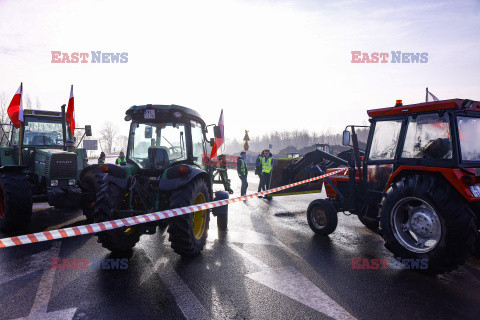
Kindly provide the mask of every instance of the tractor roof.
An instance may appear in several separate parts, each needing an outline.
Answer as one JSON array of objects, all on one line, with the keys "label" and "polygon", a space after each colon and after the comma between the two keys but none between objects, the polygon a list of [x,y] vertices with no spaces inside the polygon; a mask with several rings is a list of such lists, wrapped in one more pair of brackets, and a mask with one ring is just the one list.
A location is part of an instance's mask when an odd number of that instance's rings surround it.
[{"label": "tractor roof", "polygon": [[38,110],[32,109],[24,109],[24,113],[23,111],[24,116],[31,116],[29,115],[45,117],[57,118],[61,119],[61,117],[62,113],[58,111]]},{"label": "tractor roof", "polygon": [[369,117],[375,117],[415,113],[433,111],[439,110],[456,109],[463,109],[480,112],[480,102],[463,99],[451,99],[449,100],[445,100],[430,102],[421,103],[409,105],[403,105],[386,108],[372,109],[367,111]]},{"label": "tractor roof", "polygon": [[192,109],[185,107],[177,105],[158,105],[149,104],[145,105],[135,105],[129,108],[126,112],[127,115],[141,111],[142,111],[148,108],[159,110],[165,110],[180,111],[187,114],[197,118],[202,119],[202,118],[199,113]]}]

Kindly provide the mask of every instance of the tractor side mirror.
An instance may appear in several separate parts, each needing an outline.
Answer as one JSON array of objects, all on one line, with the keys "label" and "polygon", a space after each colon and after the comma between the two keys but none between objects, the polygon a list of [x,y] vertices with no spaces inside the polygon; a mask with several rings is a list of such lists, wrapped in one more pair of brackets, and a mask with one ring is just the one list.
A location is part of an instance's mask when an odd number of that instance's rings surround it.
[{"label": "tractor side mirror", "polygon": [[146,126],[145,129],[145,138],[147,139],[151,139],[152,137],[152,127],[150,126]]},{"label": "tractor side mirror", "polygon": [[213,138],[212,137],[209,141],[210,146],[213,147],[215,143],[215,139]]},{"label": "tractor side mirror", "polygon": [[348,130],[344,130],[346,131],[343,131],[343,134],[342,143],[345,147],[346,146],[350,145],[350,139],[351,141],[350,132]]},{"label": "tractor side mirror", "polygon": [[215,138],[220,138],[222,137],[221,130],[219,126],[214,126],[214,134]]},{"label": "tractor side mirror", "polygon": [[85,125],[85,135],[89,137],[92,136],[92,132],[91,125]]}]

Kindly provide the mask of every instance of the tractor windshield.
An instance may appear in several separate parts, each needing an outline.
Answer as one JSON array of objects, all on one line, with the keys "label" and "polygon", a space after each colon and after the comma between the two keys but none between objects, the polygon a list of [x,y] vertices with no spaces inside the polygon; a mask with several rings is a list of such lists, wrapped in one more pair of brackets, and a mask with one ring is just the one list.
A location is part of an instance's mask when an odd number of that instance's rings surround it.
[{"label": "tractor windshield", "polygon": [[[23,146],[63,146],[63,133],[61,120],[57,119],[51,119],[31,117],[25,117],[23,139]],[[18,143],[19,129],[14,128],[12,134],[12,143],[14,144]]]},{"label": "tractor windshield", "polygon": [[137,163],[141,169],[158,169],[163,168],[175,162],[187,159],[187,154],[185,138],[185,125],[181,123],[132,123],[130,136],[129,147],[127,157]]},{"label": "tractor windshield", "polygon": [[480,118],[469,117],[459,116],[457,119],[458,123],[459,137],[460,141],[461,155],[462,160],[467,161],[480,161]]}]

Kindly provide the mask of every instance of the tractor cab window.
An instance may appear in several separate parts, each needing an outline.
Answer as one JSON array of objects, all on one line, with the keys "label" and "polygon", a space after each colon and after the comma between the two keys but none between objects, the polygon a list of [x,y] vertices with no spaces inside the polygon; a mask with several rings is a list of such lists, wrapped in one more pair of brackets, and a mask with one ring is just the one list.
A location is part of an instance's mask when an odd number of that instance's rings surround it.
[{"label": "tractor cab window", "polygon": [[201,124],[195,121],[191,121],[192,146],[192,150],[193,160],[194,161],[201,164],[202,162],[202,158],[206,153],[204,139],[204,134],[203,129]]},{"label": "tractor cab window", "polygon": [[447,159],[452,159],[452,146],[449,121],[447,114],[440,115],[436,113],[434,114],[429,114],[419,115],[416,117],[409,116],[406,138],[402,154],[402,158],[424,158]]},{"label": "tractor cab window", "polygon": [[459,137],[460,141],[461,157],[463,161],[480,161],[480,138],[480,118],[458,116],[457,120],[458,122]]},{"label": "tractor cab window", "polygon": [[375,125],[375,129],[371,145],[369,160],[390,160],[394,159],[399,137],[400,132],[402,124],[402,120],[394,120],[390,121],[377,121]]},{"label": "tractor cab window", "polygon": [[25,118],[24,127],[23,141],[23,145],[28,146],[63,146],[63,134],[62,123],[58,120],[50,119],[46,119],[27,117],[29,118]]},{"label": "tractor cab window", "polygon": [[187,155],[185,137],[185,125],[181,123],[132,123],[131,132],[131,140],[129,144],[128,158],[137,163],[141,168],[156,169],[161,169],[175,162],[187,159]]}]

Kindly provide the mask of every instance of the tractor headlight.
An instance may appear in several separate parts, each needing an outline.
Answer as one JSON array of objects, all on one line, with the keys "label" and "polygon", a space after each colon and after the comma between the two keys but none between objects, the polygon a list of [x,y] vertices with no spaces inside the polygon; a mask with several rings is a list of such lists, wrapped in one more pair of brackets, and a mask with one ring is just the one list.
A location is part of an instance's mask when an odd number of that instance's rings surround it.
[{"label": "tractor headlight", "polygon": [[71,186],[75,185],[76,181],[75,179],[71,179],[69,180],[68,181],[68,185]]},{"label": "tractor headlight", "polygon": [[58,180],[51,180],[51,186],[53,187],[57,187],[58,185]]}]

